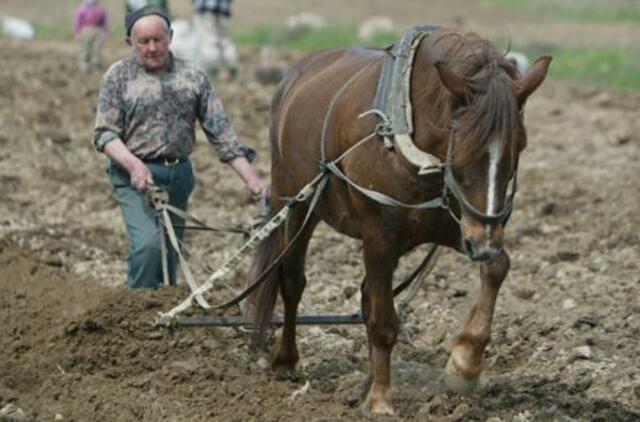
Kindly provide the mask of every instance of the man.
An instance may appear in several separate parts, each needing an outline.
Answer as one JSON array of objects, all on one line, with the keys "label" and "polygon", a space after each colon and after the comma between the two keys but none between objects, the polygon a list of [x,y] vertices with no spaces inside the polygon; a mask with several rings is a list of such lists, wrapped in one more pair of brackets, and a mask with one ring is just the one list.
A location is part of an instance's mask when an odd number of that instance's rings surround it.
[{"label": "man", "polygon": [[202,60],[209,75],[212,79],[217,78],[219,71],[221,62],[225,65],[228,71],[230,80],[234,80],[237,76],[239,67],[237,51],[229,35],[229,25],[231,14],[231,0],[193,0],[193,15],[194,23],[201,41],[202,49]]},{"label": "man", "polygon": [[[184,210],[194,186],[193,170],[189,158],[195,139],[195,120],[200,121],[202,128],[221,161],[229,164],[245,183],[253,195],[263,194],[268,187],[254,173],[249,162],[254,155],[252,150],[240,144],[220,101],[204,73],[193,64],[173,57],[169,49],[171,38],[170,20],[163,8],[146,6],[127,15],[125,19],[126,39],[134,54],[113,64],[105,74],[98,98],[94,140],[95,147],[111,158],[108,173],[115,197],[121,209],[126,226],[128,242],[127,257],[127,284],[129,288],[156,287],[162,282],[161,236],[154,211],[146,200],[144,192],[153,184],[164,187],[168,191],[170,204]],[[175,284],[175,254],[172,250],[168,258],[170,284]],[[179,238],[183,235],[181,230],[176,230]]]},{"label": "man", "polygon": [[80,58],[79,62],[82,73],[87,73],[91,71],[100,70],[102,67],[102,48],[107,32],[107,14],[105,8],[99,4],[98,0],[85,0],[74,10],[73,23],[73,29],[76,40],[80,42]]}]

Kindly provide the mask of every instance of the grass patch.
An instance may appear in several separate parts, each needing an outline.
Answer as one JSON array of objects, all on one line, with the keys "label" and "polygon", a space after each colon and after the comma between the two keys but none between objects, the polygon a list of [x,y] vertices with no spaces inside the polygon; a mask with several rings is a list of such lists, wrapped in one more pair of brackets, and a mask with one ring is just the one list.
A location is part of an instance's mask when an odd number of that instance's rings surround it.
[{"label": "grass patch", "polygon": [[361,45],[369,47],[384,47],[396,41],[397,35],[393,33],[381,33],[372,39],[365,42],[359,39],[357,35],[357,28],[353,26],[331,26],[323,28],[303,31],[298,33],[289,33],[286,29],[268,26],[260,26],[253,30],[241,32],[235,32],[231,35],[235,41],[242,45],[269,45],[306,51],[311,51],[332,48],[344,47],[354,45]]},{"label": "grass patch", "polygon": [[70,27],[66,26],[54,26],[46,25],[36,22],[31,24],[34,26],[35,37],[39,39],[73,39],[74,37],[73,31]]},{"label": "grass patch", "polygon": [[640,1],[635,0],[522,0],[482,0],[486,3],[492,4],[535,15],[547,17],[553,19],[593,22],[607,22],[636,23],[640,22]]},{"label": "grass patch", "polygon": [[[561,79],[612,87],[624,90],[640,90],[640,50],[628,52],[618,48],[596,48],[562,47],[557,48],[552,51],[528,51],[512,45],[513,50],[524,51],[532,60],[536,57],[543,54],[550,54],[555,57],[550,69],[550,78]],[[241,32],[233,34],[234,38],[239,44],[250,45],[273,45],[278,47],[289,48],[305,51],[311,51],[329,48],[343,47],[351,45],[365,45],[371,47],[386,47],[397,39],[397,34],[381,34],[376,38],[365,43],[358,39],[356,28],[348,27],[333,27],[308,31],[295,36],[289,35],[281,28],[263,26],[248,32]],[[505,45],[509,43],[497,42],[497,46]]]},{"label": "grass patch", "polygon": [[640,90],[640,50],[628,51],[612,48],[587,48],[561,47],[551,53],[554,57],[550,70],[551,78],[570,80],[617,88],[624,90]]},{"label": "grass patch", "polygon": [[[559,47],[552,51],[528,51],[513,45],[512,49],[523,51],[532,59],[541,54],[551,54],[555,57],[550,70],[550,78],[561,79],[612,87],[619,89],[640,91],[640,49],[628,52],[615,48],[595,48]],[[385,47],[394,42],[398,36],[392,33],[380,34],[372,40],[363,43],[357,36],[357,28],[348,26],[335,26],[308,31],[295,35],[287,33],[285,29],[278,27],[261,26],[249,31],[236,31],[231,35],[238,44],[255,46],[270,45],[277,47],[308,51],[356,45],[362,45],[370,47]],[[54,27],[35,23],[36,37],[42,39],[62,39],[73,40],[72,30],[65,26]],[[110,37],[124,38],[124,30],[116,29],[110,33]],[[523,4],[520,0],[484,0],[488,1]],[[499,47],[504,43],[498,42]],[[589,0],[583,0],[589,4]]]}]

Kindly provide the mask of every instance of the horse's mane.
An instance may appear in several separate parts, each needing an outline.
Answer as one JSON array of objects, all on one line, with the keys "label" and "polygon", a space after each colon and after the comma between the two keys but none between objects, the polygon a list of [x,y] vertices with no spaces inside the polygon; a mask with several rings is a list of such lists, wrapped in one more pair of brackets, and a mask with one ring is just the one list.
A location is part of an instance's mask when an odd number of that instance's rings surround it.
[{"label": "horse's mane", "polygon": [[[517,67],[510,61],[505,59],[505,53],[498,51],[493,44],[474,33],[463,33],[445,30],[435,32],[424,39],[423,51],[427,51],[427,66],[435,72],[433,65],[439,61],[445,62],[458,76],[465,79],[470,95],[460,103],[439,83],[433,84],[424,93],[435,99],[435,125],[447,131],[455,115],[456,110],[466,106],[470,107],[465,114],[463,119],[457,120],[454,156],[454,165],[463,166],[478,158],[486,149],[489,142],[494,139],[506,140],[515,139],[526,141],[524,134],[517,134],[513,132],[521,129],[519,108],[510,86],[511,81],[518,78]],[[525,146],[517,142],[503,143],[502,148],[509,147],[514,155]]]}]

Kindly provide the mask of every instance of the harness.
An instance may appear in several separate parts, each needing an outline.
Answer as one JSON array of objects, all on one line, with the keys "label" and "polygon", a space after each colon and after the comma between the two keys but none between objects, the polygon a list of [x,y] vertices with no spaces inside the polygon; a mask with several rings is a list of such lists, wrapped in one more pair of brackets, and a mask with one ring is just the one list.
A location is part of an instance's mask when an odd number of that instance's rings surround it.
[{"label": "harness", "polygon": [[[388,49],[389,53],[384,62],[378,84],[373,108],[359,115],[358,119],[374,113],[380,120],[373,133],[382,138],[386,148],[393,148],[417,169],[418,175],[440,174],[443,178],[443,189],[440,197],[416,204],[406,204],[385,194],[362,187],[347,177],[337,166],[338,159],[326,164],[322,167],[330,172],[353,188],[374,201],[385,205],[421,209],[431,209],[440,208],[448,210],[453,219],[460,224],[460,219],[450,207],[450,195],[454,197],[462,210],[476,221],[486,225],[506,225],[512,212],[515,195],[517,191],[517,173],[518,163],[516,162],[511,192],[507,196],[502,211],[496,214],[483,213],[473,206],[464,195],[454,176],[452,168],[453,148],[457,123],[453,120],[450,125],[450,134],[444,163],[434,155],[420,150],[412,140],[413,130],[412,106],[410,98],[411,78],[415,53],[422,39],[437,30],[437,26],[421,25],[409,29],[403,33],[398,42]],[[325,129],[333,110],[333,106],[343,90],[361,73],[369,67],[367,66],[351,78],[335,96],[325,117],[322,140],[322,161],[326,160],[324,155]],[[369,136],[351,147],[346,153],[373,137]]]},{"label": "harness", "polygon": [[[373,108],[359,115],[358,119],[374,113],[380,120],[373,132],[354,144],[331,162],[326,159],[326,141],[330,120],[337,102],[349,86],[376,62],[371,62],[350,77],[336,93],[330,103],[323,122],[320,143],[321,154],[320,173],[306,185],[295,197],[285,198],[285,206],[258,229],[252,230],[248,240],[200,287],[189,281],[193,293],[180,304],[167,313],[161,313],[155,321],[155,325],[169,325],[177,315],[190,307],[194,298],[204,309],[224,309],[239,303],[259,287],[299,237],[310,218],[332,174],[375,202],[389,206],[419,209],[432,209],[441,208],[449,211],[453,219],[459,223],[460,219],[450,207],[450,196],[454,197],[461,208],[476,221],[489,225],[506,224],[512,212],[514,199],[517,189],[517,161],[515,168],[511,193],[507,197],[502,211],[497,214],[486,214],[476,209],[465,197],[454,176],[451,166],[456,125],[452,122],[445,161],[418,148],[413,141],[413,123],[410,96],[410,81],[415,53],[422,39],[435,31],[437,27],[426,25],[412,28],[405,32],[396,44],[387,50],[389,54],[385,59],[379,79]],[[444,182],[441,196],[417,204],[407,204],[383,193],[369,189],[357,184],[342,172],[338,166],[341,161],[355,150],[375,137],[381,137],[386,148],[392,148],[418,169],[418,175],[441,174]],[[298,204],[309,201],[308,208],[303,223],[280,254],[257,278],[251,285],[233,299],[220,305],[210,306],[201,295],[213,287],[213,282],[235,268],[243,258],[274,230],[288,220],[292,208]],[[394,296],[398,295],[417,279],[422,279],[430,272],[437,256],[437,245],[433,245],[417,269],[393,290]],[[178,252],[180,263],[187,266],[173,238],[171,224],[166,211],[177,212],[163,200],[155,206],[160,211],[171,242]],[[194,278],[188,272],[183,270],[188,281]],[[237,325],[251,325],[245,321],[236,321]]]}]

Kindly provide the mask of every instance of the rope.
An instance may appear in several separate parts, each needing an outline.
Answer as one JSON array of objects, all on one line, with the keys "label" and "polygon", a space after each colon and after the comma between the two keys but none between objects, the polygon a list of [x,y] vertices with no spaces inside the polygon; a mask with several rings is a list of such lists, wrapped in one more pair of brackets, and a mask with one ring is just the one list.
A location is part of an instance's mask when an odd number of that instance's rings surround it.
[{"label": "rope", "polygon": [[[166,313],[160,313],[156,323],[173,319],[176,315],[190,308],[194,298],[204,309],[224,309],[240,302],[256,289],[295,242],[307,223],[321,193],[326,185],[327,179],[324,173],[319,175],[306,185],[292,201],[287,204],[258,230],[229,258],[199,287],[190,285],[192,292],[184,301]],[[203,306],[201,301],[202,295],[213,287],[213,282],[222,277],[232,270],[261,242],[265,239],[289,217],[292,207],[299,202],[304,202],[313,195],[305,220],[292,240],[280,254],[258,278],[254,283],[233,299],[225,303],[211,307],[210,305]],[[316,189],[316,184],[320,185],[320,189]],[[185,260],[184,265],[188,266]]]}]

